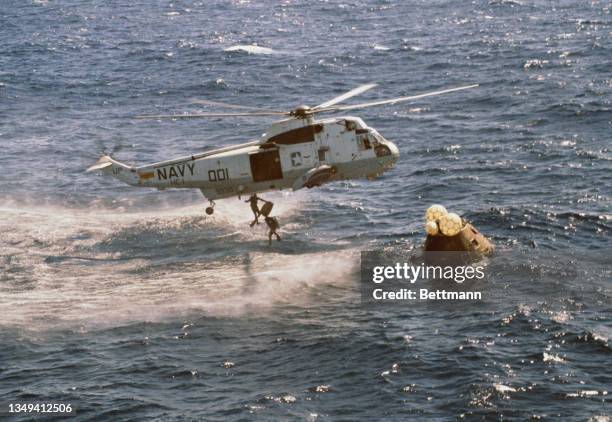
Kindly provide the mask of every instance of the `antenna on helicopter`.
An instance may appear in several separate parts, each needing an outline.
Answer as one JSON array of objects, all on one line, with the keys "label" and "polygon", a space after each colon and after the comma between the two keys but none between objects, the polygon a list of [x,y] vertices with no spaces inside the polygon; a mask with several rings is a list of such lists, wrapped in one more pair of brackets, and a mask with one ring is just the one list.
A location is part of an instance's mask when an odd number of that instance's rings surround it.
[{"label": "antenna on helicopter", "polygon": [[220,112],[188,114],[156,115],[146,115],[134,116],[138,119],[174,119],[195,118],[218,117],[230,117],[237,116],[241,117],[262,116],[292,116],[298,118],[305,118],[317,113],[343,111],[397,103],[415,100],[427,97],[440,95],[478,87],[480,84],[474,84],[409,96],[400,97],[351,105],[337,106],[337,104],[362,93],[376,86],[376,84],[366,84],[355,88],[345,93],[325,102],[313,107],[305,105],[301,105],[292,110],[287,111],[273,110],[255,107],[237,105],[214,101],[204,100],[192,100],[193,103],[229,108],[251,110],[242,112]]}]

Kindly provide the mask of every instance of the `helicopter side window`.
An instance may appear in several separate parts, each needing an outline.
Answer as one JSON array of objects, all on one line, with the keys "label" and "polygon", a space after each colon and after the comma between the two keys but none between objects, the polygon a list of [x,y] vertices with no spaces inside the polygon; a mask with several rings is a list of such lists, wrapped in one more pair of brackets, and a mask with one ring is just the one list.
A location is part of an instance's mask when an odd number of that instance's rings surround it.
[{"label": "helicopter side window", "polygon": [[325,154],[329,151],[329,147],[320,147],[318,151],[318,157],[319,161],[323,162],[327,160],[327,154]]},{"label": "helicopter side window", "polygon": [[372,147],[370,140],[367,134],[363,134],[361,135],[357,135],[357,139],[358,149],[361,151],[371,149]]},{"label": "helicopter side window", "polygon": [[315,134],[320,133],[323,129],[323,124],[315,124],[317,125],[306,126],[290,130],[276,135],[269,138],[268,141],[270,143],[286,145],[292,145],[301,143],[314,142],[315,138]]}]

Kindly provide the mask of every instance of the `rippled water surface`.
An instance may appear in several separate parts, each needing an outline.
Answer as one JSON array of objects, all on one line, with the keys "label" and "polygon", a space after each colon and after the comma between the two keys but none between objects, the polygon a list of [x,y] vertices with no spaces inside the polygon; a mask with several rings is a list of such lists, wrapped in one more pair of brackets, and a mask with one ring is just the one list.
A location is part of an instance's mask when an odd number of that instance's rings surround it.
[{"label": "rippled water surface", "polygon": [[[0,402],[46,400],[74,403],[78,420],[413,420],[609,420],[608,392],[611,388],[612,173],[611,134],[612,63],[610,1],[401,1],[387,0],[321,1],[25,1],[3,0],[0,13]],[[103,175],[83,172],[104,150],[123,161],[143,164],[259,137],[272,119],[148,121],[132,120],[130,115],[207,110],[193,104],[192,98],[284,109],[304,103],[314,105],[368,81],[380,85],[358,98],[367,101],[480,82],[479,89],[414,102],[353,112],[401,148],[398,165],[378,180],[335,183],[315,190],[269,194],[283,228],[284,240],[268,248],[263,227],[248,228],[250,209],[236,199],[219,201],[212,219],[202,212],[206,202],[198,192],[138,190]],[[419,248],[424,238],[422,215],[431,203],[442,203],[469,219],[498,245],[496,254],[485,262],[490,273],[480,302],[438,302],[380,309],[364,309],[359,298],[359,250]]]}]

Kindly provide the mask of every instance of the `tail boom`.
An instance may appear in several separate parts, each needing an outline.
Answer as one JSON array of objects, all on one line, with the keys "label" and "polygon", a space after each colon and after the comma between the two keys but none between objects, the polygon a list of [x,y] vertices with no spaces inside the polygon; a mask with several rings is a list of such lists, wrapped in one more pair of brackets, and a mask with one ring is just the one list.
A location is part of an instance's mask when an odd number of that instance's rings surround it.
[{"label": "tail boom", "polygon": [[134,186],[139,185],[139,176],[135,168],[119,162],[107,155],[103,155],[95,164],[87,169],[87,172],[98,171],[102,171],[127,184]]}]

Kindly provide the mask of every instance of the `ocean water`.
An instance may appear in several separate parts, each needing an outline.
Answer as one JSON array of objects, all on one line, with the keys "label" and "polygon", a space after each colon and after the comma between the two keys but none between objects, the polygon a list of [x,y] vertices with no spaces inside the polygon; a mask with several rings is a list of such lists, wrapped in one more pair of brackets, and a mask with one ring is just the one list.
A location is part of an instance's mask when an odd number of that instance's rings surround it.
[{"label": "ocean water", "polygon": [[[609,1],[477,0],[471,2],[375,0],[325,1],[4,1],[0,4],[0,401],[64,401],[76,407],[75,420],[313,420],[610,420],[612,308],[612,155],[610,147],[612,128],[612,22]],[[269,193],[282,226],[283,241],[268,247],[263,226],[249,228],[250,208],[236,199],[218,201],[214,217],[204,215],[205,199],[196,191],[158,191],[132,188],[104,175],[83,171],[104,151],[123,161],[143,164],[254,139],[273,121],[265,117],[153,122],[130,119],[135,114],[211,111],[192,102],[195,98],[280,109],[317,104],[368,81],[380,86],[348,102],[382,99],[478,82],[478,89],[403,104],[352,111],[398,145],[402,156],[394,168],[375,181],[355,180],[306,191]],[[359,292],[359,251],[418,249],[424,240],[423,213],[431,203],[441,203],[469,219],[498,245],[496,254],[485,262],[491,277],[481,287],[483,301],[369,309],[361,306]]]}]

